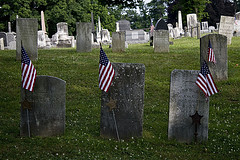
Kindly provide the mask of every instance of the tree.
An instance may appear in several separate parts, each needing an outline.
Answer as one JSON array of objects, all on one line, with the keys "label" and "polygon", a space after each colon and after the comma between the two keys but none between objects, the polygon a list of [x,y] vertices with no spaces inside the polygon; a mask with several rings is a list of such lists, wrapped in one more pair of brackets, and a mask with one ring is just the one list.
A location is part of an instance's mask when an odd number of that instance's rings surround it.
[{"label": "tree", "polygon": [[182,15],[183,23],[186,24],[186,16],[187,14],[196,13],[197,15],[198,20],[201,21],[202,18],[208,16],[208,14],[205,10],[206,6],[209,2],[208,0],[169,0],[168,5],[168,11],[167,9],[168,15],[168,22],[173,24],[174,25],[177,20],[176,20],[178,16],[177,16],[179,9],[182,13]]},{"label": "tree", "polygon": [[209,17],[207,17],[203,18],[204,21],[208,21],[209,25],[215,26],[216,24],[220,22],[220,19],[221,15],[228,16],[234,16],[235,14],[235,7],[234,2],[233,2],[229,0],[211,0],[211,3],[207,4],[206,11],[207,12],[208,12]]},{"label": "tree", "polygon": [[153,19],[154,24],[159,20],[157,19],[164,18],[162,19],[167,19],[166,17],[166,13],[165,15],[167,6],[166,4],[168,0],[152,0],[151,2],[147,4],[149,15],[151,18],[152,19]]},{"label": "tree", "polygon": [[143,0],[99,0],[99,2],[103,5],[113,6],[117,6],[121,5],[122,7],[133,8],[131,7],[135,8],[137,7],[139,3],[143,2]]}]

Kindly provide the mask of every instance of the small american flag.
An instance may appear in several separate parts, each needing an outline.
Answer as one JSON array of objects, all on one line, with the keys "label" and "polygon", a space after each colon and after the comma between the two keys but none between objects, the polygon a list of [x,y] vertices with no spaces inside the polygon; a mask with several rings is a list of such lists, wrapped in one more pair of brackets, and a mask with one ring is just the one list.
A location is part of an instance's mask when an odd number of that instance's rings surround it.
[{"label": "small american flag", "polygon": [[35,70],[34,66],[28,56],[24,48],[22,46],[21,50],[22,54],[21,55],[21,62],[22,78],[22,87],[30,91],[33,91],[34,86],[36,77],[36,68]]},{"label": "small american flag", "polygon": [[101,46],[100,50],[100,54],[99,67],[99,88],[104,91],[107,92],[108,92],[109,89],[115,74],[115,72],[111,64]]},{"label": "small american flag", "polygon": [[151,23],[150,30],[151,34],[154,30],[153,19],[151,19]]},{"label": "small american flag", "polygon": [[201,69],[197,79],[196,83],[201,90],[203,91],[206,96],[207,97],[208,97],[214,94],[219,92],[215,84],[209,69],[207,65],[206,61],[204,61],[201,67]]},{"label": "small american flag", "polygon": [[208,52],[208,61],[211,62],[216,63],[215,57],[212,47],[210,40],[209,39]]}]

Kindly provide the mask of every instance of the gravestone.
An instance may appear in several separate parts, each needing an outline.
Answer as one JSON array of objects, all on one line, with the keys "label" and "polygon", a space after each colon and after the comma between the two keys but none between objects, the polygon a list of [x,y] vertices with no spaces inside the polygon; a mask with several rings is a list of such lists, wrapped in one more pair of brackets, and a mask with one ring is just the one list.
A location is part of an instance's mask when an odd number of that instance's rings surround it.
[{"label": "gravestone", "polygon": [[169,23],[170,24],[167,24],[169,32],[169,38],[174,38],[173,25]]},{"label": "gravestone", "polygon": [[168,30],[168,28],[167,24],[163,19],[159,19],[156,24],[154,30]]},{"label": "gravestone", "polygon": [[21,60],[21,42],[29,57],[32,61],[37,60],[38,56],[37,42],[38,40],[38,23],[37,19],[33,18],[19,18],[17,19],[16,20],[16,58],[17,60]]},{"label": "gravestone", "polygon": [[219,33],[220,34],[227,36],[227,44],[229,45],[231,44],[231,40],[233,35],[234,27],[234,17],[226,16],[221,16],[220,20]]},{"label": "gravestone", "polygon": [[0,50],[4,50],[4,42],[3,38],[0,38]]},{"label": "gravestone", "polygon": [[8,22],[8,33],[9,33],[13,32],[11,30],[11,22]]},{"label": "gravestone", "polygon": [[155,52],[160,52],[158,53],[165,52],[169,52],[169,34],[168,30],[155,30],[153,34],[154,51]]},{"label": "gravestone", "polygon": [[201,35],[200,29],[201,31],[200,26],[200,22],[198,22],[197,25],[197,39],[200,39]]},{"label": "gravestone", "polygon": [[13,41],[16,41],[15,37],[13,33],[6,33],[7,42],[7,46],[9,46],[9,43]]},{"label": "gravestone", "polygon": [[77,34],[76,39],[77,39],[76,41],[77,45],[76,49],[77,47],[77,52],[91,52],[92,50],[92,32],[91,23],[79,22],[77,23],[76,24],[76,30]]},{"label": "gravestone", "polygon": [[38,48],[42,48],[46,47],[46,38],[45,34],[46,32],[41,30],[39,31],[38,32]]},{"label": "gravestone", "polygon": [[[101,111],[100,132],[102,137],[109,138],[117,138],[116,125],[118,130],[119,138],[122,139],[129,139],[132,137],[141,137],[143,130],[143,121],[144,99],[144,94],[145,72],[145,68],[144,64],[117,63],[112,63],[113,67],[115,71],[115,76],[112,82],[112,85],[107,93],[102,90],[101,105]],[[115,127],[114,116],[115,114],[116,126]]]},{"label": "gravestone", "polygon": [[111,38],[110,35],[110,31],[109,33],[108,29],[102,29],[101,34],[101,41],[104,42],[110,42]]},{"label": "gravestone", "polygon": [[0,38],[3,38],[5,48],[7,45],[7,34],[4,32],[0,32]]},{"label": "gravestone", "polygon": [[183,29],[182,20],[182,16],[181,11],[178,11],[178,27],[181,32]]},{"label": "gravestone", "polygon": [[[49,76],[38,76],[37,75],[33,93],[22,88],[21,91],[21,102],[26,102],[21,104],[21,110],[20,132],[20,136],[28,136],[28,120],[29,118],[29,130],[31,136],[39,136],[43,137],[63,135],[65,130],[65,114],[66,106],[65,108],[66,100],[66,82],[58,78]],[[25,108],[30,102],[30,107],[28,110]],[[27,116],[28,113],[28,117]]]},{"label": "gravestone", "polygon": [[117,30],[118,31],[122,31],[131,30],[130,26],[130,22],[127,20],[120,20],[116,22]]},{"label": "gravestone", "polygon": [[206,20],[205,22],[201,22],[201,33],[205,33],[209,32],[208,27],[208,22]]},{"label": "gravestone", "polygon": [[125,52],[125,47],[126,35],[125,37],[126,33],[125,31],[120,31],[118,32],[113,32],[112,35],[112,51],[115,52]]},{"label": "gravestone", "polygon": [[[208,34],[210,35],[203,36],[200,40],[200,67],[205,59],[205,61],[206,61],[210,71],[215,82],[216,81],[227,80],[228,78],[228,64],[227,45],[227,37],[223,35],[217,34]],[[208,62],[208,48],[209,40],[210,40],[215,57],[216,62],[214,65],[212,62]]]},{"label": "gravestone", "polygon": [[16,50],[16,41],[12,41],[9,43],[8,50]]},{"label": "gravestone", "polygon": [[187,14],[187,24],[188,30],[191,34],[191,37],[195,37],[197,34],[197,15],[195,14]]},{"label": "gravestone", "polygon": [[44,13],[45,12],[41,11],[41,28],[45,35],[46,31],[45,22]]},{"label": "gravestone", "polygon": [[208,137],[208,130],[209,108],[209,101],[206,101],[205,96],[198,86],[195,83],[197,79],[199,71],[195,70],[173,70],[171,74],[170,95],[169,114],[168,135],[168,139],[176,139],[176,141],[186,143],[192,143],[195,139],[194,132],[195,134],[195,126],[192,122],[192,118],[190,116],[195,114],[196,111],[198,111],[198,114],[203,116],[200,121],[201,125],[198,125],[197,130],[197,141],[201,142],[203,141],[207,141]]},{"label": "gravestone", "polygon": [[134,29],[136,30],[132,30],[126,31],[126,40],[129,44],[138,43],[146,43],[148,42],[148,38],[147,40],[145,36],[145,31],[141,29]]}]

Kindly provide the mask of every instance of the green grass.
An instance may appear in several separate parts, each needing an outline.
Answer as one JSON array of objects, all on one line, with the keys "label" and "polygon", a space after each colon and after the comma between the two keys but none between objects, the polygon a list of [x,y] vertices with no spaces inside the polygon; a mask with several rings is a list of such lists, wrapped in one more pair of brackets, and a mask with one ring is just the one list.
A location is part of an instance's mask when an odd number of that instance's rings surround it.
[{"label": "green grass", "polygon": [[104,139],[100,137],[100,97],[101,92],[98,87],[98,71],[99,49],[95,49],[90,53],[77,53],[75,49],[61,49],[39,50],[38,55],[38,61],[33,62],[37,71],[38,75],[45,75],[54,76],[67,81],[66,109],[66,128],[64,136],[43,138],[39,137],[24,138],[19,136],[20,112],[20,79],[21,81],[20,61],[15,61],[16,51],[0,51],[0,159],[16,159],[20,160],[33,159],[152,159],[217,159],[240,159],[240,47],[240,38],[233,37],[232,41],[232,45],[228,46],[228,72],[229,80],[215,83],[221,92],[210,97],[209,128],[208,141],[200,144],[183,144],[167,138],[169,95],[170,77],[171,71],[175,69],[196,70],[200,69],[199,65],[200,57],[199,40],[191,38],[185,38],[173,40],[174,44],[170,46],[170,53],[154,53],[153,48],[146,44],[138,44],[130,45],[125,53],[114,53],[105,45],[104,50],[111,62],[138,63],[142,63],[146,65],[145,86],[143,137],[120,142],[110,139]]}]

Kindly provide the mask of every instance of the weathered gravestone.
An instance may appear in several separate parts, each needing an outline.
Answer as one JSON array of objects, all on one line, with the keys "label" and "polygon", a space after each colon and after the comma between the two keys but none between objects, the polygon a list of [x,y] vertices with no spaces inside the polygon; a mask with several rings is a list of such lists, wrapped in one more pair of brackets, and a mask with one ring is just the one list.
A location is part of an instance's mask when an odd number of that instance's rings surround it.
[{"label": "weathered gravestone", "polygon": [[226,16],[221,16],[219,30],[219,34],[221,34],[227,36],[227,44],[229,45],[231,44],[231,40],[233,35],[234,27],[234,17]]},{"label": "weathered gravestone", "polygon": [[154,51],[155,52],[169,52],[169,31],[167,30],[155,30],[153,34]]},{"label": "weathered gravestone", "polygon": [[195,37],[197,34],[197,15],[195,14],[187,14],[187,24],[188,32],[192,33],[191,34],[191,37]]},{"label": "weathered gravestone", "polygon": [[38,56],[37,42],[38,38],[38,23],[37,19],[31,18],[19,18],[17,19],[16,20],[16,58],[17,60],[21,60],[21,42],[29,57],[33,62],[33,60],[37,60]]},{"label": "weathered gravestone", "polygon": [[91,23],[79,22],[77,24],[76,22],[77,39],[76,37],[77,41],[77,52],[91,52],[92,50],[92,33],[91,35],[92,29],[92,25]]},{"label": "weathered gravestone", "polygon": [[126,33],[125,31],[121,31],[119,32],[113,32],[112,35],[112,51],[115,52],[125,52],[125,47],[126,35],[125,37]]},{"label": "weathered gravestone", "polygon": [[15,37],[13,33],[8,33],[6,34],[7,40],[7,46],[9,46],[9,43],[13,41],[17,41],[15,39]]},{"label": "weathered gravestone", "polygon": [[156,24],[154,30],[168,30],[168,28],[167,24],[163,19],[159,19]]},{"label": "weathered gravestone", "polygon": [[197,39],[200,39],[201,38],[201,34],[200,29],[201,31],[200,26],[200,22],[198,22],[197,25]]},{"label": "weathered gravestone", "polygon": [[46,32],[42,30],[39,30],[38,33],[38,48],[42,48],[46,47],[46,35],[45,34]]},{"label": "weathered gravestone", "polygon": [[[170,96],[169,113],[168,136],[169,139],[175,139],[179,142],[190,143],[196,140],[201,142],[202,141],[206,141],[208,138],[208,130],[209,108],[209,101],[206,101],[205,96],[198,86],[195,83],[197,79],[199,71],[193,70],[173,70],[171,74]],[[197,110],[199,115],[204,116],[200,120],[201,125],[197,124],[197,136],[195,130],[195,124],[190,116],[194,115]]]},{"label": "weathered gravestone", "polygon": [[4,50],[4,42],[3,38],[0,38],[0,50]]},{"label": "weathered gravestone", "polygon": [[[227,45],[227,37],[223,35],[217,34],[211,34],[201,37],[200,42],[200,66],[201,66],[204,60],[206,61],[212,76],[215,81],[226,80],[228,79],[228,64]],[[208,48],[209,40],[210,40],[215,57],[216,62],[214,65],[212,62],[208,62]]]},{"label": "weathered gravestone", "polygon": [[4,32],[0,32],[0,38],[3,38],[4,42],[4,45],[6,48],[7,44],[7,34]]},{"label": "weathered gravestone", "polygon": [[120,20],[116,22],[117,30],[115,31],[124,31],[132,29],[130,27],[130,22],[127,20]]},{"label": "weathered gravestone", "polygon": [[[29,130],[31,136],[39,136],[43,137],[52,136],[63,135],[65,128],[65,116],[66,86],[66,82],[58,78],[49,76],[38,76],[37,75],[33,93],[28,91],[22,88],[21,91],[21,103],[22,101],[21,110],[20,133],[21,136],[28,136]],[[27,124],[29,120],[29,125]],[[30,109],[26,109],[26,107]]]},{"label": "weathered gravestone", "polygon": [[[142,64],[117,63],[112,63],[113,67],[115,71],[115,76],[112,82],[112,85],[107,93],[102,90],[101,107],[101,115],[100,128],[101,136],[108,138],[113,138],[117,139],[116,125],[117,125],[118,134],[120,139],[128,139],[132,137],[141,137],[143,129],[143,121],[144,99],[144,94],[145,72],[145,66]],[[115,117],[116,123],[115,125],[114,117]]]}]

